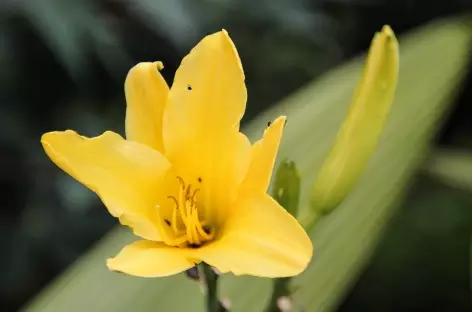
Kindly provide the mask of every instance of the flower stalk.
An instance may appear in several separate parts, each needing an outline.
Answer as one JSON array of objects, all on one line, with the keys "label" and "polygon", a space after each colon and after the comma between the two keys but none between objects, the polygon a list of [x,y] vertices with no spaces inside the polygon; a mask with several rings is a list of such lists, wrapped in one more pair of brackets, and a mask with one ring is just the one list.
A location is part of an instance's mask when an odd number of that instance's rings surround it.
[{"label": "flower stalk", "polygon": [[279,278],[275,280],[274,280],[272,293],[266,312],[279,312],[282,310],[279,306],[279,302],[280,298],[285,297],[290,297],[290,285],[292,278],[290,277],[286,277],[288,278]]},{"label": "flower stalk", "polygon": [[218,297],[218,290],[217,292],[218,284],[218,277],[217,273],[213,270],[211,266],[203,262],[200,265],[201,271],[204,277],[204,282],[206,290],[206,302],[207,312],[222,312],[227,311],[225,307],[221,304],[221,302]]}]

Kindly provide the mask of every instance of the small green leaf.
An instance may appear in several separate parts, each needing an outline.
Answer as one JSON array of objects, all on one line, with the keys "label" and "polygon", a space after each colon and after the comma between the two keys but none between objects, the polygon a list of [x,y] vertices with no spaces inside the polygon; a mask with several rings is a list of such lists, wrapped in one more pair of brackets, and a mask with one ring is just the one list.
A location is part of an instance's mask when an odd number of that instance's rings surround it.
[{"label": "small green leaf", "polygon": [[300,175],[298,171],[294,162],[288,160],[284,160],[279,166],[277,170],[274,182],[273,191],[273,198],[291,214],[295,217],[298,213],[298,209],[300,193]]}]

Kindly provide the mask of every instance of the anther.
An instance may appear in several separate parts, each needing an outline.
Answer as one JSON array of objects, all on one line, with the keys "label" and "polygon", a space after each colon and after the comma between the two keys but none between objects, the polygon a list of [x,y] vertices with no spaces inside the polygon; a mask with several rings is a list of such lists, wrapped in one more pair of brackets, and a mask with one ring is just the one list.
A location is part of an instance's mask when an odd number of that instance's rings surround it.
[{"label": "anther", "polygon": [[191,198],[192,202],[196,205],[195,197],[198,191],[200,191],[200,189],[195,189]]},{"label": "anther", "polygon": [[185,198],[187,201],[190,197],[189,194],[190,196],[191,185],[189,184],[186,189],[185,194]]},{"label": "anther", "polygon": [[185,189],[185,183],[182,177],[178,176],[176,178],[178,179],[181,184],[182,188]]},{"label": "anther", "polygon": [[168,196],[166,197],[174,201],[177,209],[179,209],[179,204],[177,199],[173,196]]}]

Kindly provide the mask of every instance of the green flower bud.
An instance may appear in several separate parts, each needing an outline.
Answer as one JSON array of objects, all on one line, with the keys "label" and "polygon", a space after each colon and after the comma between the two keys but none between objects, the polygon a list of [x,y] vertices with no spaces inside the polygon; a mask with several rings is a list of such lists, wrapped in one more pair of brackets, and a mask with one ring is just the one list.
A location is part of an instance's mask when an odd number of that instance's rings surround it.
[{"label": "green flower bud", "polygon": [[384,127],[395,93],[399,68],[399,54],[398,43],[393,32],[389,26],[383,26],[381,33],[376,33],[371,44],[363,74],[355,93],[346,118],[339,131],[333,146],[319,174],[314,186],[311,198],[311,206],[315,213],[329,213],[338,206],[341,202],[354,188],[376,148],[381,133]]}]

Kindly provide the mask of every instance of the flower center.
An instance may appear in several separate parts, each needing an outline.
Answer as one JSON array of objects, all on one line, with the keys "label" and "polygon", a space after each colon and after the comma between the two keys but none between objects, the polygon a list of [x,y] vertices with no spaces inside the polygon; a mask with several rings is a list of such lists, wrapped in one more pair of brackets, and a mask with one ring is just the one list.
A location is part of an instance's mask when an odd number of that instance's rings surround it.
[{"label": "flower center", "polygon": [[177,196],[168,196],[168,199],[173,202],[173,208],[170,218],[163,218],[158,208],[158,215],[160,223],[164,222],[167,227],[166,229],[162,229],[164,242],[168,245],[175,246],[197,247],[213,239],[214,234],[207,221],[201,219],[198,212],[196,197],[200,189],[196,188],[193,189],[191,184],[186,185],[184,181],[181,177],[176,177],[179,181],[180,185]]}]

